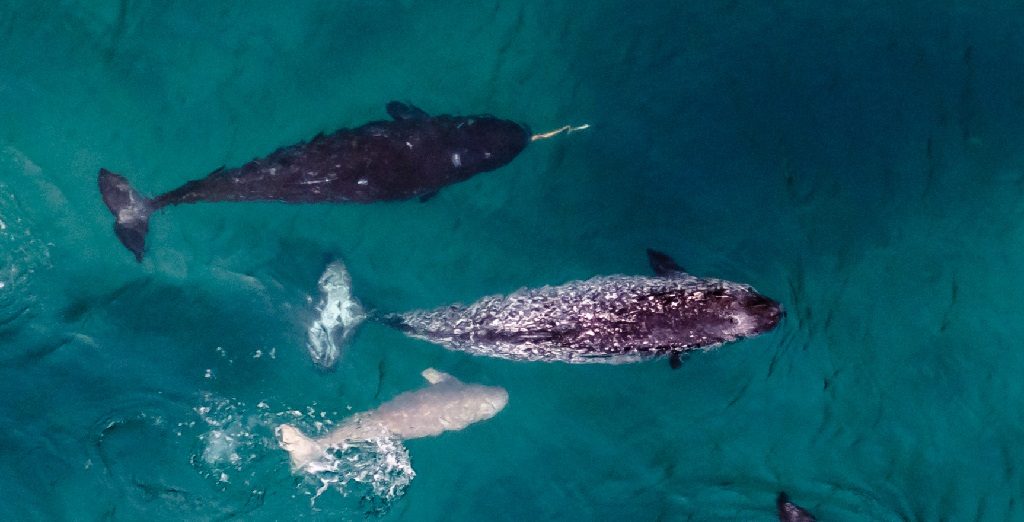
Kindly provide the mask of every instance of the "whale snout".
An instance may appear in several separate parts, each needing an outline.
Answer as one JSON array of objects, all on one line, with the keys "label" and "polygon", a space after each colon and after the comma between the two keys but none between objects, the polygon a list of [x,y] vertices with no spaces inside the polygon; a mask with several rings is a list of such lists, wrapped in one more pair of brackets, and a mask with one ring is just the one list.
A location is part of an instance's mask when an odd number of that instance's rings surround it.
[{"label": "whale snout", "polygon": [[744,309],[753,320],[754,324],[754,333],[762,333],[774,329],[785,315],[785,312],[780,303],[759,293],[751,291],[742,301],[742,305]]},{"label": "whale snout", "polygon": [[528,127],[512,121],[489,117],[466,118],[461,128],[460,149],[457,166],[476,172],[490,171],[511,162],[529,144],[530,134]]}]

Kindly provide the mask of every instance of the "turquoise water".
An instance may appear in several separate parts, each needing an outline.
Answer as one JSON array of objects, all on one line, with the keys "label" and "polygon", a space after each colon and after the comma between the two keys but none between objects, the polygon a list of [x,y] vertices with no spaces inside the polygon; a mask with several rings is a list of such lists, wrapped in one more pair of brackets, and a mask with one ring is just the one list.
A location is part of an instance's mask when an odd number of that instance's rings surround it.
[{"label": "turquoise water", "polygon": [[[7,520],[351,519],[420,520],[772,520],[774,495],[782,489],[823,520],[1024,520],[1024,351],[1020,347],[1024,253],[1024,9],[1016,2],[542,2],[343,2],[190,6],[124,2],[7,2],[0,10],[0,500],[0,515]],[[676,372],[664,361],[622,366],[518,363],[460,355],[370,324],[331,373],[316,370],[304,349],[318,277],[329,259],[344,258],[359,296],[384,309],[402,310],[470,301],[487,294],[611,273],[647,273],[645,246],[670,252],[692,273],[744,281],[784,303],[790,314],[776,332],[692,357]],[[94,181],[100,166],[120,172],[146,193],[157,194],[223,165],[235,165],[316,133],[384,117],[383,104],[406,99],[434,113],[494,113],[544,130],[568,123],[591,123],[589,131],[533,145],[510,166],[446,189],[431,201],[368,205],[201,204],[170,209],[153,217],[147,260],[139,266],[115,238]],[[345,496],[292,475],[270,429],[296,410],[306,424],[343,418],[421,385],[420,371],[429,366],[509,391],[509,406],[493,419],[452,434],[405,442],[415,476],[403,494],[385,500],[352,483]]]}]

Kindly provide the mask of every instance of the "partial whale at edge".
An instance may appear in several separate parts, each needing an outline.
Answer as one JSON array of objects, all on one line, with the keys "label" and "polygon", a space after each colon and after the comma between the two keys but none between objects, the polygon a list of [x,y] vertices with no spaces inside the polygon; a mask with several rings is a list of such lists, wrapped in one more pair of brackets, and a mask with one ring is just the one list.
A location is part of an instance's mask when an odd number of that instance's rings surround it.
[{"label": "partial whale at edge", "polygon": [[777,497],[776,502],[777,511],[780,522],[816,522],[816,520],[810,512],[791,502],[785,492],[780,492]]}]

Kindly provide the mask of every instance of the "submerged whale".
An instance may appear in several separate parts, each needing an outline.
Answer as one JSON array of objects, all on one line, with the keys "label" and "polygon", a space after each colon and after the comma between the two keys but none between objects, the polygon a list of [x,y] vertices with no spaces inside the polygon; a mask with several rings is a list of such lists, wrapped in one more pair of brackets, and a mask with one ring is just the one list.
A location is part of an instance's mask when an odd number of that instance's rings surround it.
[{"label": "submerged whale", "polygon": [[791,502],[785,492],[779,492],[776,502],[777,511],[780,522],[817,522],[811,513]]},{"label": "submerged whale", "polygon": [[401,394],[374,410],[354,415],[322,438],[312,439],[290,424],[282,424],[275,429],[280,446],[289,453],[293,471],[300,471],[319,460],[332,448],[336,448],[348,443],[375,439],[382,436],[391,436],[406,440],[439,435],[444,432],[461,430],[474,423],[489,419],[502,410],[508,402],[508,394],[505,388],[464,383],[448,374],[429,368],[421,373],[431,385],[425,388]]},{"label": "submerged whale", "polygon": [[[265,157],[231,169],[219,168],[203,179],[190,181],[178,188],[153,198],[147,198],[133,188],[124,177],[104,169],[100,170],[98,181],[103,200],[116,219],[114,229],[118,239],[142,261],[150,215],[163,207],[198,202],[270,200],[293,203],[344,202],[364,203],[430,197],[443,187],[504,166],[515,158],[532,139],[527,126],[486,115],[469,116],[431,115],[414,106],[392,101],[385,107],[392,120],[371,122],[354,129],[341,129],[329,135],[318,135],[310,141],[282,148]],[[542,139],[561,130],[532,137]]]},{"label": "submerged whale", "polygon": [[315,363],[330,368],[356,327],[366,319],[383,323],[414,337],[467,353],[520,361],[557,361],[571,363],[624,363],[668,356],[672,368],[679,368],[683,353],[698,349],[708,350],[725,343],[771,331],[784,315],[781,305],[745,284],[690,275],[666,254],[648,249],[649,260],[656,277],[612,275],[538,288],[525,288],[508,295],[487,296],[468,306],[458,304],[435,309],[395,313],[365,312],[351,293],[349,276],[342,263],[331,263],[320,282],[322,297],[319,307],[320,316],[309,329],[309,349]]}]

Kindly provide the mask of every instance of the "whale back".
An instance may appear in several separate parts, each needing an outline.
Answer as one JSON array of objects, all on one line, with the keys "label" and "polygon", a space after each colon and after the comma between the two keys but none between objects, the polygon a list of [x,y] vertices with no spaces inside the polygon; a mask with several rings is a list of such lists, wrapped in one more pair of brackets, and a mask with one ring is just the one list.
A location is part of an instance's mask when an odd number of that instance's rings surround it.
[{"label": "whale back", "polygon": [[417,391],[403,393],[377,409],[362,416],[358,421],[364,424],[374,424],[386,427],[389,432],[403,439],[412,439],[439,435],[446,431],[458,431],[474,423],[489,419],[502,410],[508,402],[508,392],[502,388],[473,384],[466,384],[451,378]]},{"label": "whale back", "polygon": [[444,432],[461,430],[474,423],[492,418],[505,407],[508,401],[508,392],[502,387],[463,383],[451,375],[429,368],[423,372],[424,378],[431,384],[427,387],[402,393],[375,409],[353,415],[319,443],[326,445],[335,444],[350,440],[375,438],[383,433],[403,439],[413,439],[439,435]]},{"label": "whale back", "polygon": [[401,328],[409,334],[459,350],[517,360],[541,360],[575,362],[626,362],[688,349],[709,347],[771,330],[781,318],[781,309],[777,303],[759,294],[747,285],[722,280],[699,278],[678,271],[674,277],[606,276],[532,289],[522,289],[506,296],[497,295],[486,297],[468,306],[450,306],[427,311],[414,311],[401,315]]}]

